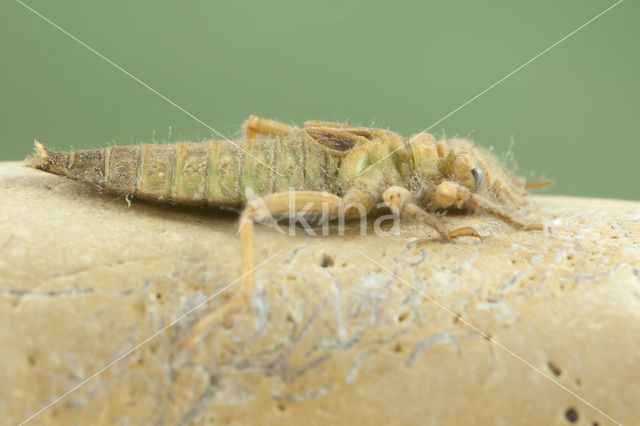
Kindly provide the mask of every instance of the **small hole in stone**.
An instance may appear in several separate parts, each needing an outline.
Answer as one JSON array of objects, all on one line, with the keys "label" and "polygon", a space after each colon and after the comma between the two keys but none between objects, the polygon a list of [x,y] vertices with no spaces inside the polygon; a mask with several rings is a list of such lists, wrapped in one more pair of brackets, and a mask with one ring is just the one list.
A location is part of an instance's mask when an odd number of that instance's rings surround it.
[{"label": "small hole in stone", "polygon": [[581,384],[581,379],[579,378],[578,377],[575,381],[576,385],[580,386]]},{"label": "small hole in stone", "polygon": [[402,345],[399,343],[398,343],[393,347],[393,351],[397,353],[401,352],[402,350]]},{"label": "small hole in stone", "polygon": [[31,354],[30,353],[27,357],[28,363],[32,367],[36,365],[37,362],[36,357],[35,355]]},{"label": "small hole in stone", "polygon": [[551,372],[556,376],[560,376],[562,372],[561,368],[554,364],[553,362],[549,361],[547,364],[548,367]]},{"label": "small hole in stone", "polygon": [[409,317],[409,313],[407,312],[402,312],[398,317],[398,322],[403,322]]},{"label": "small hole in stone", "polygon": [[569,407],[565,412],[565,416],[568,421],[572,423],[573,423],[577,422],[578,418],[578,414],[574,407]]},{"label": "small hole in stone", "polygon": [[329,255],[327,254],[323,254],[320,261],[320,266],[324,268],[326,268],[332,266],[333,266],[334,262],[333,258]]},{"label": "small hole in stone", "polygon": [[160,293],[156,293],[156,299],[160,299],[162,298],[162,294]]},{"label": "small hole in stone", "polygon": [[284,412],[286,410],[286,406],[282,403],[278,403],[276,406],[277,410],[281,412]]}]

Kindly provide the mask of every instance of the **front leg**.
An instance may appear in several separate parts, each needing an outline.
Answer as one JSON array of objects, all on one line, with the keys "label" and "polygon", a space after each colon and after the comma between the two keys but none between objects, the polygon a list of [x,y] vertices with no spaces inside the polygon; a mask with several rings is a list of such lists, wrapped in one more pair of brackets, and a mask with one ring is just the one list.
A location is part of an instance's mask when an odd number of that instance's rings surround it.
[{"label": "front leg", "polygon": [[484,211],[492,215],[516,229],[523,230],[543,230],[543,224],[527,224],[517,219],[509,213],[501,206],[477,194],[471,192],[466,188],[453,182],[446,181],[439,184],[436,188],[435,194],[432,199],[436,207],[445,208],[452,206],[460,208],[467,206],[476,209]]},{"label": "front leg", "polygon": [[442,239],[449,243],[453,237],[468,236],[482,238],[473,228],[467,227],[463,227],[449,232],[436,215],[428,212],[421,208],[413,202],[413,198],[410,191],[403,187],[393,186],[385,190],[382,196],[385,203],[391,206],[395,206],[399,214],[425,223],[436,230]]}]

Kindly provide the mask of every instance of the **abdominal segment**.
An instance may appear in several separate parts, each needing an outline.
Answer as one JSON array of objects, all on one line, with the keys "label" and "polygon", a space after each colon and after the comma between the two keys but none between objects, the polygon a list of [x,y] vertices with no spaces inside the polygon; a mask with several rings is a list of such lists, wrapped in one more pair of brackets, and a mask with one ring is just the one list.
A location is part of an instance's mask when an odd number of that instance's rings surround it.
[{"label": "abdominal segment", "polygon": [[145,144],[133,146],[116,146],[91,150],[77,150],[66,153],[54,153],[47,151],[37,160],[39,169],[96,185],[108,191],[154,201],[168,201],[176,204],[230,206],[241,206],[251,197],[292,190],[340,191],[338,180],[340,161],[329,154],[321,147],[300,138],[277,138],[244,141],[236,144],[225,141],[213,141],[200,143],[184,142],[173,144]]}]

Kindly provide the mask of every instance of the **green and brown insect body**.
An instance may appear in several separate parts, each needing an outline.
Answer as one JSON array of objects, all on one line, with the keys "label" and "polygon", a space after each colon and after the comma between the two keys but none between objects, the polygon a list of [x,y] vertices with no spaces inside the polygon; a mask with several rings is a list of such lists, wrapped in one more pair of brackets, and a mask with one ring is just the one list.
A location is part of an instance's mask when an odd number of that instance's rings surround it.
[{"label": "green and brown insect body", "polygon": [[[493,201],[522,203],[521,199],[526,193],[523,180],[506,171],[489,153],[461,139],[436,141],[434,137],[425,133],[407,140],[388,130],[353,127],[334,123],[309,122],[304,130],[292,128],[288,134],[275,133],[266,138],[250,138],[238,145],[223,140],[200,143],[182,142],[173,145],[147,144],[55,153],[36,142],[37,154],[28,164],[38,169],[92,184],[110,191],[143,199],[181,204],[193,204],[238,207],[246,204],[248,198],[286,191],[323,191],[346,197],[347,202],[362,204],[367,212],[381,201],[384,190],[392,186],[406,187],[423,206],[433,209],[446,207],[435,189],[444,181],[452,181],[473,192],[482,194]],[[251,117],[272,125],[266,129],[282,132],[286,125]]]},{"label": "green and brown insect body", "polygon": [[523,203],[527,187],[538,188],[551,183],[539,182],[529,184],[504,169],[492,155],[464,139],[438,140],[423,132],[407,140],[389,130],[358,127],[337,123],[310,121],[303,129],[252,116],[243,123],[247,139],[237,144],[225,140],[200,143],[181,142],[173,145],[150,144],[58,153],[50,151],[36,141],[37,155],[27,160],[27,166],[92,184],[107,190],[148,200],[168,201],[177,204],[196,204],[244,208],[240,216],[240,237],[242,242],[245,283],[241,299],[236,303],[244,303],[253,291],[253,223],[292,213],[305,212],[344,219],[364,216],[382,202],[400,216],[420,221],[434,228],[444,241],[463,236],[480,237],[474,229],[465,227],[449,231],[434,212],[454,208],[467,212],[481,211],[490,214],[517,229],[541,230],[541,224],[525,224],[514,217],[510,210]]},{"label": "green and brown insect body", "polygon": [[244,142],[241,149],[226,141],[215,141],[200,143],[182,142],[175,144],[147,144],[65,152],[52,152],[36,141],[37,155],[29,160],[29,165],[40,170],[92,184],[109,191],[142,199],[161,201],[170,201],[176,204],[193,204],[238,207],[247,202],[247,196],[257,196],[294,189],[340,193],[343,189],[340,171],[341,158],[308,139],[284,137],[271,140],[256,139]]}]

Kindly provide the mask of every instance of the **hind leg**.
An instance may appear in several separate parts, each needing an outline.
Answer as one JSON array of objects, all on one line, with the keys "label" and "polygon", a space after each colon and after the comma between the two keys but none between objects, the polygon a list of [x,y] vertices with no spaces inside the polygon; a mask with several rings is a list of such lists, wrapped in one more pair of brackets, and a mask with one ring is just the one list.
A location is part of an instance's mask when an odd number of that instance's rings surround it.
[{"label": "hind leg", "polygon": [[253,115],[251,115],[243,122],[243,130],[245,135],[249,140],[261,136],[290,136],[300,129],[286,124],[271,120],[264,119]]},{"label": "hind leg", "polygon": [[[254,268],[253,247],[253,224],[286,214],[321,214],[330,217],[339,217],[354,218],[365,216],[371,209],[373,205],[364,194],[354,191],[350,191],[342,198],[332,193],[313,191],[292,191],[267,195],[253,200],[248,203],[241,215],[239,230],[243,254],[243,270],[250,271]],[[249,273],[244,279],[242,296],[246,301],[253,293],[253,274]]]},{"label": "hind leg", "polygon": [[302,214],[311,213],[327,215],[331,217],[359,217],[367,214],[371,209],[363,206],[373,204],[362,194],[355,191],[349,192],[342,198],[331,193],[312,191],[293,191],[267,195],[248,202],[240,218],[239,232],[242,248],[244,277],[242,283],[242,290],[233,295],[227,303],[215,311],[206,315],[194,326],[191,336],[183,346],[191,347],[196,345],[202,338],[208,328],[229,313],[246,305],[249,301],[254,292],[254,272],[256,268],[254,264],[254,241],[253,223],[263,221],[284,214]]},{"label": "hind leg", "polygon": [[311,133],[315,131],[325,131],[329,132],[334,131],[361,137],[367,140],[372,140],[376,138],[389,138],[402,140],[402,137],[396,133],[386,129],[372,128],[359,126],[355,126],[341,123],[317,121],[305,121],[304,126],[307,133]]},{"label": "hind leg", "polygon": [[[369,140],[382,136],[397,138],[402,138],[397,134],[385,129],[381,129],[356,126],[335,122],[313,121],[304,122],[304,128],[307,133],[313,133],[319,131],[327,131],[340,132],[354,136],[359,136]],[[242,127],[245,135],[248,139],[255,138],[259,136],[291,136],[302,129],[276,121],[261,118],[251,114],[244,122]]]}]

